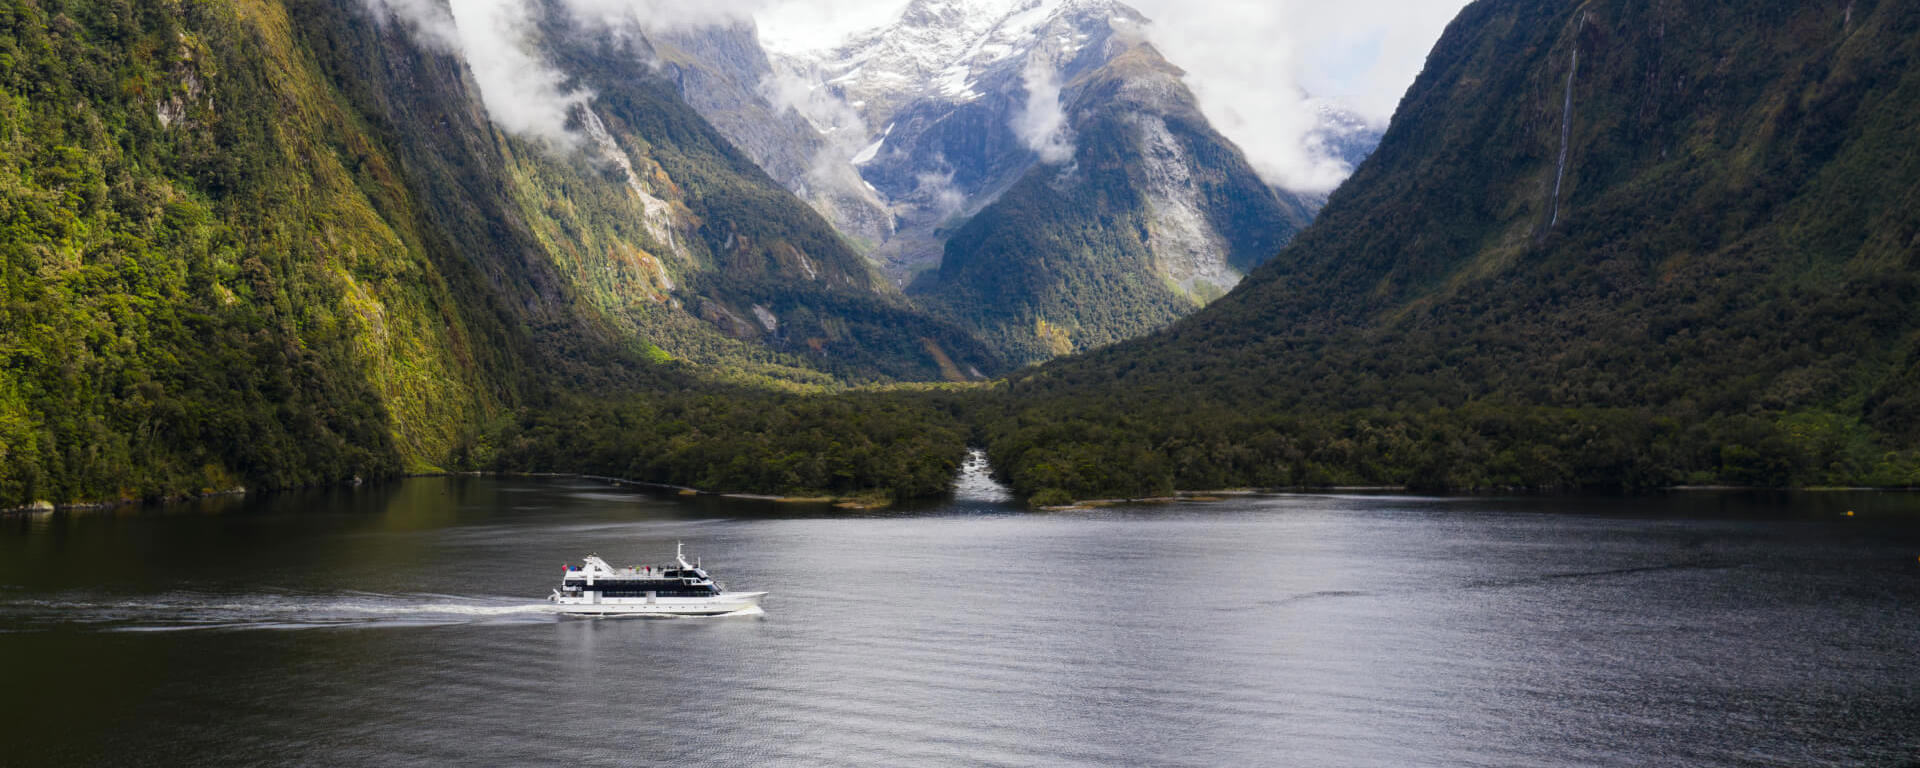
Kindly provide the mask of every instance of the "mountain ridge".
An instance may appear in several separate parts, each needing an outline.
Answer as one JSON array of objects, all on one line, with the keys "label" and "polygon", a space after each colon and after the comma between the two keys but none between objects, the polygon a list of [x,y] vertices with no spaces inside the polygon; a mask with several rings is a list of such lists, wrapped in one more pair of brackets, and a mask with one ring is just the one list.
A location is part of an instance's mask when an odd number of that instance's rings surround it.
[{"label": "mountain ridge", "polygon": [[[1314,224],[1228,296],[1165,332],[1014,377],[1006,412],[991,428],[996,459],[1023,492],[1067,496],[1152,495],[1173,488],[1339,484],[1641,488],[1683,483],[1912,485],[1918,481],[1912,415],[1918,221],[1910,205],[1920,170],[1900,130],[1920,111],[1920,86],[1910,68],[1920,15],[1902,3],[1854,3],[1851,10],[1775,2],[1702,10],[1623,0],[1552,4],[1483,0],[1467,7],[1437,45],[1378,148],[1331,198]],[[1132,467],[1124,477],[1096,467]]]},{"label": "mountain ridge", "polygon": [[[390,5],[333,0],[102,4],[9,0],[0,12],[0,221],[5,221],[0,303],[0,505],[156,498],[237,488],[268,489],[489,465],[505,425],[585,396],[642,395],[656,409],[701,396],[772,413],[803,407],[762,389],[835,389],[847,381],[934,380],[996,370],[997,358],[961,331],[915,310],[822,220],[727,143],[636,57],[591,59],[601,38],[577,38],[564,18],[546,15],[549,55],[577,57],[570,78],[594,84],[595,99],[569,101],[563,145],[502,129],[478,78],[434,17],[403,20]],[[833,481],[857,485],[877,470],[872,462]]]},{"label": "mountain ridge", "polygon": [[[826,139],[814,166],[858,169],[837,183],[847,189],[856,180],[891,210],[891,227],[856,226],[858,239],[881,241],[869,253],[887,273],[938,312],[971,326],[995,347],[1024,363],[1150,331],[1223,293],[1311,217],[1319,198],[1252,184],[1257,175],[1228,141],[1205,124],[1178,71],[1144,41],[1145,19],[1129,7],[1111,0],[963,3],[921,0],[907,4],[896,21],[822,52],[774,55],[777,82],[808,90],[807,102],[794,104]],[[1199,143],[1158,140],[1150,125],[1094,134],[1101,141],[1120,141],[1114,161],[1142,166],[1129,183],[1127,218],[1145,233],[1140,243],[1121,243],[1102,232],[1076,255],[1062,258],[1036,252],[1028,259],[1001,245],[991,257],[1026,271],[1059,272],[1011,280],[973,268],[989,256],[954,251],[952,240],[978,219],[1026,229],[1001,238],[1069,247],[1060,233],[1087,227],[1056,205],[1053,218],[999,215],[999,198],[1027,178],[1072,157],[1076,124],[1113,105],[1093,103],[1081,93],[1103,76],[1141,78],[1160,95],[1123,102],[1145,114],[1177,113]],[[1244,193],[1233,201],[1194,192],[1192,180],[1224,177]],[[1334,124],[1330,116],[1327,140],[1362,146],[1370,134]],[[1249,245],[1244,232],[1280,232],[1280,238]],[[736,139],[751,145],[763,141],[763,129]],[[815,203],[846,229],[845,216]],[[1121,89],[1103,89],[1097,96],[1116,97]]]}]

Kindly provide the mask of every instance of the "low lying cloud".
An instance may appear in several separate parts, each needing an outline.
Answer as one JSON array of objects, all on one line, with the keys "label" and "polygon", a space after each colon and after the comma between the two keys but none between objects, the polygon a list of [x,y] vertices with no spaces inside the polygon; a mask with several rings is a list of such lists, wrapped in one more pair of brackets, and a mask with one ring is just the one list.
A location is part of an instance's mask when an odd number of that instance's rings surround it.
[{"label": "low lying cloud", "polygon": [[1187,81],[1214,127],[1241,147],[1257,171],[1271,184],[1300,192],[1328,192],[1352,172],[1345,163],[1327,153],[1315,131],[1320,127],[1315,101],[1330,101],[1352,110],[1376,126],[1384,126],[1442,31],[1468,0],[1343,0],[1337,4],[1311,0],[1133,0],[1132,4],[1153,21],[1147,35],[1169,60],[1188,71]]},{"label": "low lying cloud", "polygon": [[[1384,125],[1443,29],[1468,0],[1207,0],[1131,0],[1130,4],[1154,21],[1147,34],[1169,60],[1188,71],[1187,81],[1214,126],[1243,149],[1261,175],[1276,186],[1321,193],[1338,184],[1351,170],[1318,144],[1315,99],[1342,104],[1377,125]],[[539,58],[530,37],[534,0],[363,0],[382,20],[397,19],[429,46],[462,55],[473,71],[490,115],[506,131],[569,145],[579,141],[565,129],[570,111],[592,99],[590,93],[565,89],[565,78]],[[909,0],[561,0],[583,22],[669,31],[756,20],[763,43],[775,51],[796,52],[831,47],[856,33],[880,27],[896,19]],[[1063,162],[1074,154],[1058,101],[1058,73],[1043,69],[1027,72],[1028,103],[1015,120],[1014,129],[1045,162]],[[771,87],[818,124],[831,127],[845,122],[783,84]]]},{"label": "low lying cloud", "polygon": [[1240,146],[1256,169],[1270,184],[1301,192],[1329,192],[1351,172],[1342,161],[1314,152],[1308,142],[1319,122],[1298,79],[1299,63],[1288,11],[1292,3],[1269,0],[1213,0],[1203,3],[1168,0],[1144,0],[1137,5],[1152,21],[1146,34],[1170,61],[1188,71],[1186,81],[1216,129]]},{"label": "low lying cloud", "polygon": [[[593,100],[590,91],[566,88],[566,77],[541,58],[532,34],[536,24],[534,0],[362,0],[379,23],[397,20],[428,48],[461,56],[473,75],[488,115],[504,131],[562,148],[578,147],[583,137],[567,128],[571,114]],[[750,21],[754,12],[770,5],[771,0],[562,0],[577,22],[618,29],[636,26],[646,30],[667,31]]]},{"label": "low lying cloud", "polygon": [[1061,86],[1058,72],[1037,56],[1030,59],[1023,76],[1024,87],[1027,93],[1026,104],[1011,119],[1011,127],[1026,146],[1038,155],[1043,164],[1056,165],[1071,160],[1076,152],[1066,124],[1066,115],[1061,103]]},{"label": "low lying cloud", "polygon": [[836,46],[845,40],[848,35],[881,27],[897,19],[910,0],[767,0],[755,14],[763,45],[775,52],[799,53]]},{"label": "low lying cloud", "polygon": [[634,23],[650,31],[679,31],[710,26],[751,21],[754,14],[775,4],[776,0],[563,0],[577,20],[618,27]]},{"label": "low lying cloud", "polygon": [[526,0],[452,0],[452,13],[469,69],[473,74],[490,117],[507,132],[565,147],[577,145],[581,137],[566,128],[571,110],[591,102],[590,92],[564,89],[565,77],[539,57],[530,35],[535,21]]},{"label": "low lying cloud", "polygon": [[[1324,100],[1352,110],[1376,126],[1384,126],[1445,26],[1469,0],[1263,0],[1127,0],[1129,4],[1154,21],[1148,35],[1169,60],[1188,71],[1187,81],[1218,130],[1239,145],[1268,183],[1301,191],[1325,192],[1337,184],[1352,170],[1325,149],[1315,105]],[[836,46],[852,34],[880,27],[896,19],[910,0],[766,0],[755,12],[763,42],[775,51],[802,52]],[[1025,110],[1023,138],[1057,156],[1070,145],[1048,140],[1049,107],[1042,98]],[[1040,89],[1029,77],[1030,102]],[[1011,7],[1020,0],[1002,0]]]},{"label": "low lying cloud", "polygon": [[916,175],[916,187],[910,197],[925,203],[935,210],[935,219],[945,219],[962,212],[968,197],[954,185],[954,174],[951,170],[939,173],[928,172]]},{"label": "low lying cloud", "polygon": [[383,25],[397,19],[428,48],[444,53],[461,53],[461,45],[453,18],[447,6],[438,0],[365,0],[365,4],[377,24]]}]

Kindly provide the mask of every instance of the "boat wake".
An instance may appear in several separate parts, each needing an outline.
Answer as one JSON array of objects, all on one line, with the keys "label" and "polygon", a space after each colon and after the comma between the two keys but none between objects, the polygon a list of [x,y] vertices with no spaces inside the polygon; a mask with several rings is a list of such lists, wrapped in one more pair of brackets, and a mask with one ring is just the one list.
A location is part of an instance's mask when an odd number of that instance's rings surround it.
[{"label": "boat wake", "polygon": [[469,598],[438,594],[326,593],[273,593],[241,595],[181,591],[134,597],[57,596],[37,599],[0,599],[0,625],[16,631],[75,629],[109,632],[152,632],[206,630],[285,630],[352,627],[405,627],[552,622],[556,606],[520,598],[495,597]]},{"label": "boat wake", "polygon": [[559,611],[564,618],[571,620],[602,621],[617,621],[632,620],[653,621],[706,620],[762,616],[766,613],[760,606],[754,605],[743,609],[726,613],[709,615],[653,613],[603,614],[576,614]]}]

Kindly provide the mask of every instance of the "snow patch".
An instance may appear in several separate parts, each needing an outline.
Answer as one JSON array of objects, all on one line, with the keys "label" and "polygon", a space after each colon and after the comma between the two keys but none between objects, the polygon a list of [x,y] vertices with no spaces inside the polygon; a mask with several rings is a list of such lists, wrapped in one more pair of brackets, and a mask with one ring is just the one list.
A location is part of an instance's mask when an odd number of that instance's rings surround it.
[{"label": "snow patch", "polygon": [[855,155],[850,161],[855,166],[865,165],[873,161],[884,146],[887,139],[891,134],[896,124],[890,123],[883,132],[881,137]]}]

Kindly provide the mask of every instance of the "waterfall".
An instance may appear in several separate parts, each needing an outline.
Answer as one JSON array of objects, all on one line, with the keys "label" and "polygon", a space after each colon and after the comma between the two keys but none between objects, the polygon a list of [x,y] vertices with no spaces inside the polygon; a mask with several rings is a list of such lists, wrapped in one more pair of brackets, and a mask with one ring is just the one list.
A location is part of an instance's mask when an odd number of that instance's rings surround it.
[{"label": "waterfall", "polygon": [[971,449],[954,484],[954,500],[960,502],[1005,503],[1013,500],[1012,492],[993,478],[987,455],[982,449]]},{"label": "waterfall", "polygon": [[1548,230],[1557,224],[1559,207],[1567,162],[1569,153],[1572,98],[1572,89],[1578,63],[1578,51],[1577,47],[1572,51],[1570,68],[1565,89],[1561,138],[1556,177],[1551,204],[1551,215]]}]

